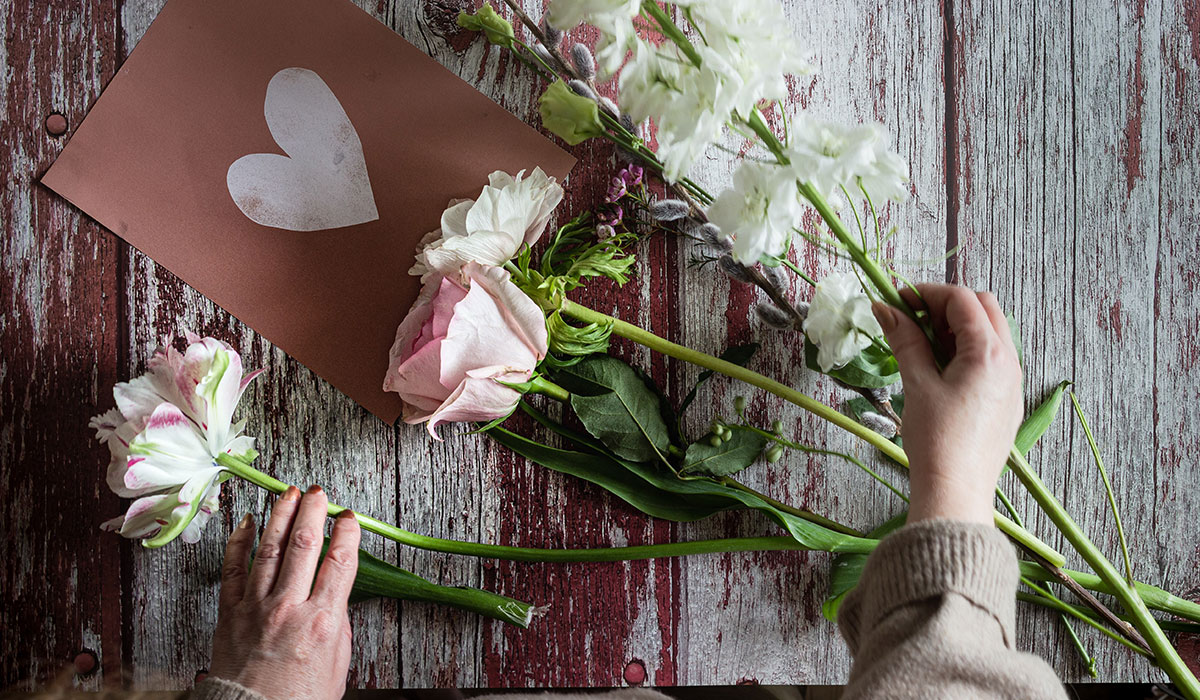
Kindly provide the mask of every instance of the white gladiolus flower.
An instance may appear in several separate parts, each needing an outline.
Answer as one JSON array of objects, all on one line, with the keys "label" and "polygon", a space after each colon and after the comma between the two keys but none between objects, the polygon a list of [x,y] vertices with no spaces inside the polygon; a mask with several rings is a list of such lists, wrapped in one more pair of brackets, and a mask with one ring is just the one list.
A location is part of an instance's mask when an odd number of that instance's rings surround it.
[{"label": "white gladiolus flower", "polygon": [[477,200],[453,200],[441,216],[441,227],[423,238],[410,274],[424,277],[434,272],[458,280],[462,269],[469,261],[492,266],[502,266],[516,255],[523,244],[533,245],[542,235],[553,210],[563,198],[563,190],[553,177],[548,176],[538,167],[526,178],[522,170],[515,177],[501,171],[493,172]]},{"label": "white gladiolus flower", "polygon": [[882,334],[882,329],[871,311],[871,302],[863,290],[857,277],[852,273],[834,273],[822,279],[817,286],[803,328],[807,336],[818,348],[817,360],[822,372],[828,372],[843,367],[850,362],[863,350],[872,344],[872,340]]},{"label": "white gladiolus flower", "polygon": [[792,230],[803,211],[793,172],[787,167],[748,160],[744,160],[733,175],[733,187],[720,193],[707,212],[710,220],[724,232],[733,237],[732,256],[743,264],[754,265],[763,255],[774,256],[784,253]]},{"label": "white gladiolus flower", "polygon": [[856,201],[862,201],[864,189],[873,203],[880,204],[886,200],[901,201],[907,196],[908,167],[900,156],[889,150],[885,130],[878,123],[849,126],[821,121],[802,114],[793,119],[787,153],[798,178],[811,184],[829,203],[839,207],[846,203],[842,188]]}]

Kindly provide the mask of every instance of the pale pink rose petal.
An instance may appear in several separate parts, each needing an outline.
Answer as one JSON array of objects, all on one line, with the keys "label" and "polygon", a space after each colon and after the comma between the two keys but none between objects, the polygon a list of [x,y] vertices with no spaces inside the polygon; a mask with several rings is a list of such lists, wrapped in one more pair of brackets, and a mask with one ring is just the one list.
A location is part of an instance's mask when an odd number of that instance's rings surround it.
[{"label": "pale pink rose petal", "polygon": [[468,372],[481,366],[500,367],[515,371],[532,370],[538,359],[511,318],[483,284],[473,283],[465,299],[457,305],[455,314],[441,347],[440,381],[443,386],[455,387]]},{"label": "pale pink rose petal", "polygon": [[443,341],[439,339],[424,346],[396,369],[388,378],[393,391],[397,391],[405,402],[426,410],[432,410],[439,406],[451,390],[439,382]]},{"label": "pale pink rose petal", "polygon": [[389,351],[389,370],[384,382],[384,390],[391,391],[388,384],[392,375],[397,367],[414,352],[414,344],[421,335],[422,329],[433,314],[432,299],[441,287],[442,278],[432,278],[424,283],[418,297],[398,327],[393,344]]},{"label": "pale pink rose petal", "polygon": [[[444,278],[437,293],[432,300],[431,305],[433,310],[431,322],[422,331],[422,340],[428,342],[434,339],[443,339],[453,318],[457,304],[467,296],[468,290],[451,278]],[[419,348],[423,343],[419,342],[414,345],[414,350]]]},{"label": "pale pink rose petal", "polygon": [[471,264],[464,268],[464,273],[470,278],[472,285],[482,285],[498,302],[511,326],[522,338],[528,348],[540,360],[544,358],[548,349],[548,333],[545,321],[545,313],[533,300],[510,281],[510,274],[505,269]]},{"label": "pale pink rose petal", "polygon": [[[450,422],[481,421],[490,421],[509,414],[516,406],[521,397],[519,392],[502,385],[490,378],[467,377],[438,409],[430,416],[427,428],[431,436],[440,441],[441,439],[435,430],[439,424]],[[529,376],[515,373],[506,376],[516,383],[528,380]]]}]

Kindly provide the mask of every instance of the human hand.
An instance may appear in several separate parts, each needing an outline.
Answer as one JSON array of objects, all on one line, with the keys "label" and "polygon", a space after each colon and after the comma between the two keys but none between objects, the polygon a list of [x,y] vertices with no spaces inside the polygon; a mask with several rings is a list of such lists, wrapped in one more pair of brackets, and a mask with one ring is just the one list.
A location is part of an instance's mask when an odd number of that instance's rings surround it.
[{"label": "human hand", "polygon": [[935,334],[951,358],[940,374],[931,347],[921,328],[903,313],[879,301],[872,307],[896,356],[904,384],[903,442],[910,459],[911,502],[908,523],[937,517],[992,524],[995,485],[1012,446],[1022,415],[1021,371],[1006,319],[994,295],[951,285],[917,285],[920,299],[909,289],[902,293],[913,308],[927,308]]},{"label": "human hand", "polygon": [[318,571],[328,501],[320,487],[312,486],[302,498],[298,489],[291,487],[277,499],[250,569],[248,563],[255,535],[253,519],[248,513],[232,534],[227,545],[220,592],[218,621],[214,637],[210,676],[236,682],[273,700],[288,698],[322,699],[343,697],[351,650],[351,631],[348,614],[348,600],[357,572],[360,526],[349,510],[336,517],[328,549]]}]

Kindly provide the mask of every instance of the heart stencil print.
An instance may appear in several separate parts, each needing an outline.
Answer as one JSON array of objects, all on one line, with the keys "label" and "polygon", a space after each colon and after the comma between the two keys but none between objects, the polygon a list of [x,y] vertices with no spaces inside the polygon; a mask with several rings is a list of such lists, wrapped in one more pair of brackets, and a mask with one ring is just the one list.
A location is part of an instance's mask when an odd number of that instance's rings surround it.
[{"label": "heart stencil print", "polygon": [[295,231],[314,231],[351,226],[379,219],[358,134],[338,100],[320,76],[310,70],[292,67],[277,72],[268,84],[264,105],[264,113],[269,130],[277,144],[287,155],[256,153],[243,156],[230,165],[227,174],[228,191],[239,209],[251,220],[264,226]]}]

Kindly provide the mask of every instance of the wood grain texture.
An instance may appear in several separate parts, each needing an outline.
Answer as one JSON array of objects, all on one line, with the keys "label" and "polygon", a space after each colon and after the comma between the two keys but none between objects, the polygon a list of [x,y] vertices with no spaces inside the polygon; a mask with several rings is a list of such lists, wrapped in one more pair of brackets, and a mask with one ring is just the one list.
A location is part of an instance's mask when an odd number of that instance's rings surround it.
[{"label": "wood grain texture", "polygon": [[112,401],[108,393],[119,372],[118,241],[37,183],[63,145],[46,131],[45,120],[53,111],[64,115],[70,127],[76,126],[117,66],[117,20],[109,2],[57,2],[0,4],[3,39],[0,62],[5,81],[0,100],[3,121],[0,127],[0,166],[7,180],[0,197],[1,261],[0,290],[0,507],[0,656],[0,687],[27,686],[59,674],[84,647],[94,651],[102,664],[100,672],[78,684],[90,688],[121,681],[121,561],[119,543],[99,531],[98,524],[120,506],[102,483],[108,457],[96,448],[86,424],[96,405]]},{"label": "wood grain texture", "polygon": [[[912,167],[913,198],[885,215],[900,231],[888,253],[912,279],[955,279],[996,290],[1025,328],[1029,400],[1060,378],[1076,378],[1136,543],[1139,576],[1177,591],[1200,593],[1200,556],[1191,515],[1197,511],[1194,420],[1200,394],[1191,375],[1197,327],[1197,115],[1200,105],[1200,12],[1189,0],[1054,7],[1018,0],[1012,3],[784,2],[797,41],[811,41],[821,73],[793,81],[789,108],[840,121],[880,120]],[[32,183],[58,151],[40,125],[46,111],[59,108],[74,125],[149,25],[165,0],[96,1],[76,16],[54,2],[31,12],[18,0],[0,0],[5,24],[4,139],[10,184],[4,193],[3,291],[0,498],[7,520],[0,553],[23,564],[0,575],[7,604],[0,612],[2,685],[44,674],[83,646],[98,650],[105,672],[84,684],[127,681],[137,688],[182,688],[207,666],[223,540],[243,512],[268,515],[268,499],[247,485],[230,484],[201,544],[149,552],[83,527],[65,543],[44,533],[81,504],[105,517],[120,506],[102,487],[103,460],[83,426],[114,381],[136,375],[159,338],[188,329],[226,339],[263,373],[243,400],[242,415],[259,441],[262,468],[300,486],[320,482],[337,502],[426,534],[526,546],[603,546],[776,532],[760,515],[730,514],[686,526],[651,520],[596,488],[515,458],[486,439],[445,428],[438,443],[417,427],[384,425],[179,280]],[[644,667],[648,685],[844,682],[850,660],[832,625],[819,616],[829,557],[802,553],[715,555],[651,562],[561,565],[496,563],[410,550],[367,536],[366,548],[441,584],[481,586],[551,608],[527,632],[432,606],[376,602],[356,608],[352,686],[623,686],[627,667]],[[753,315],[758,292],[687,264],[694,252],[684,241],[655,236],[640,248],[637,275],[623,290],[603,283],[589,286],[588,303],[709,353],[756,338],[764,344],[752,367],[832,403],[847,397],[806,369],[796,337],[763,327]],[[538,127],[537,88],[528,69],[453,23],[468,0],[357,0],[359,5],[517,116]],[[895,498],[846,463],[791,454],[773,466],[759,464],[743,475],[750,486],[864,529],[900,510]],[[1116,542],[1081,432],[1062,418],[1035,455],[1047,480],[1110,555]],[[708,383],[684,420],[687,433],[700,436],[714,414],[730,415],[734,396],[747,394],[751,419],[767,425],[777,417],[799,441],[868,456],[858,444],[783,402],[719,379]],[[581,163],[569,179],[560,220],[595,205],[619,162],[605,143],[573,148]],[[1083,670],[1052,619],[1022,612],[1021,644],[1046,656],[1070,680]],[[676,402],[695,381],[697,370],[619,341],[614,352],[654,374]],[[1148,665],[1088,636],[1107,681],[1154,678]],[[696,176],[712,192],[729,182],[734,157],[714,148]],[[43,481],[41,465],[78,465],[81,453],[97,479]],[[832,257],[801,248],[796,262],[818,276],[836,266]],[[1009,489],[1037,533],[1052,531],[1015,487]],[[965,249],[947,265],[937,258],[958,241]],[[39,515],[19,516],[12,506],[41,506]],[[804,300],[812,293],[797,280],[790,294]],[[542,0],[525,0],[526,11],[540,17]],[[724,145],[736,152],[746,144],[731,136]]]},{"label": "wood grain texture", "polygon": [[[1178,53],[1181,33],[1167,26],[1183,16],[1183,8],[1133,2],[1073,4],[955,2],[952,7],[954,55],[959,64],[949,93],[957,113],[957,229],[964,248],[956,271],[967,285],[997,290],[1003,306],[1013,309],[1025,333],[1026,395],[1033,404],[1059,379],[1071,379],[1096,432],[1130,536],[1136,576],[1186,592],[1200,584],[1195,538],[1195,494],[1175,486],[1200,480],[1200,468],[1182,456],[1194,442],[1194,434],[1180,418],[1195,384],[1186,348],[1194,344],[1184,329],[1195,319],[1190,282],[1199,268],[1194,255],[1194,186],[1179,187],[1180,182],[1196,183],[1195,136],[1170,122],[1190,108],[1194,125],[1196,83],[1170,82],[1163,61],[1173,41]],[[1085,437],[1068,408],[1033,455],[1042,477],[1093,539],[1115,562],[1120,557],[1117,535]],[[1084,678],[1081,662],[1061,627],[1040,611],[1022,611],[1021,636],[1067,678]],[[1139,659],[1087,632],[1083,640],[1098,656],[1101,678],[1158,680],[1159,675]],[[1043,516],[1035,516],[1029,527],[1060,548],[1066,547]],[[1033,517],[1037,510],[1029,498],[1020,497],[1017,509]],[[1175,57],[1175,73],[1190,70]],[[1169,138],[1163,128],[1183,130]],[[1009,493],[1023,493],[1014,480]]]}]

